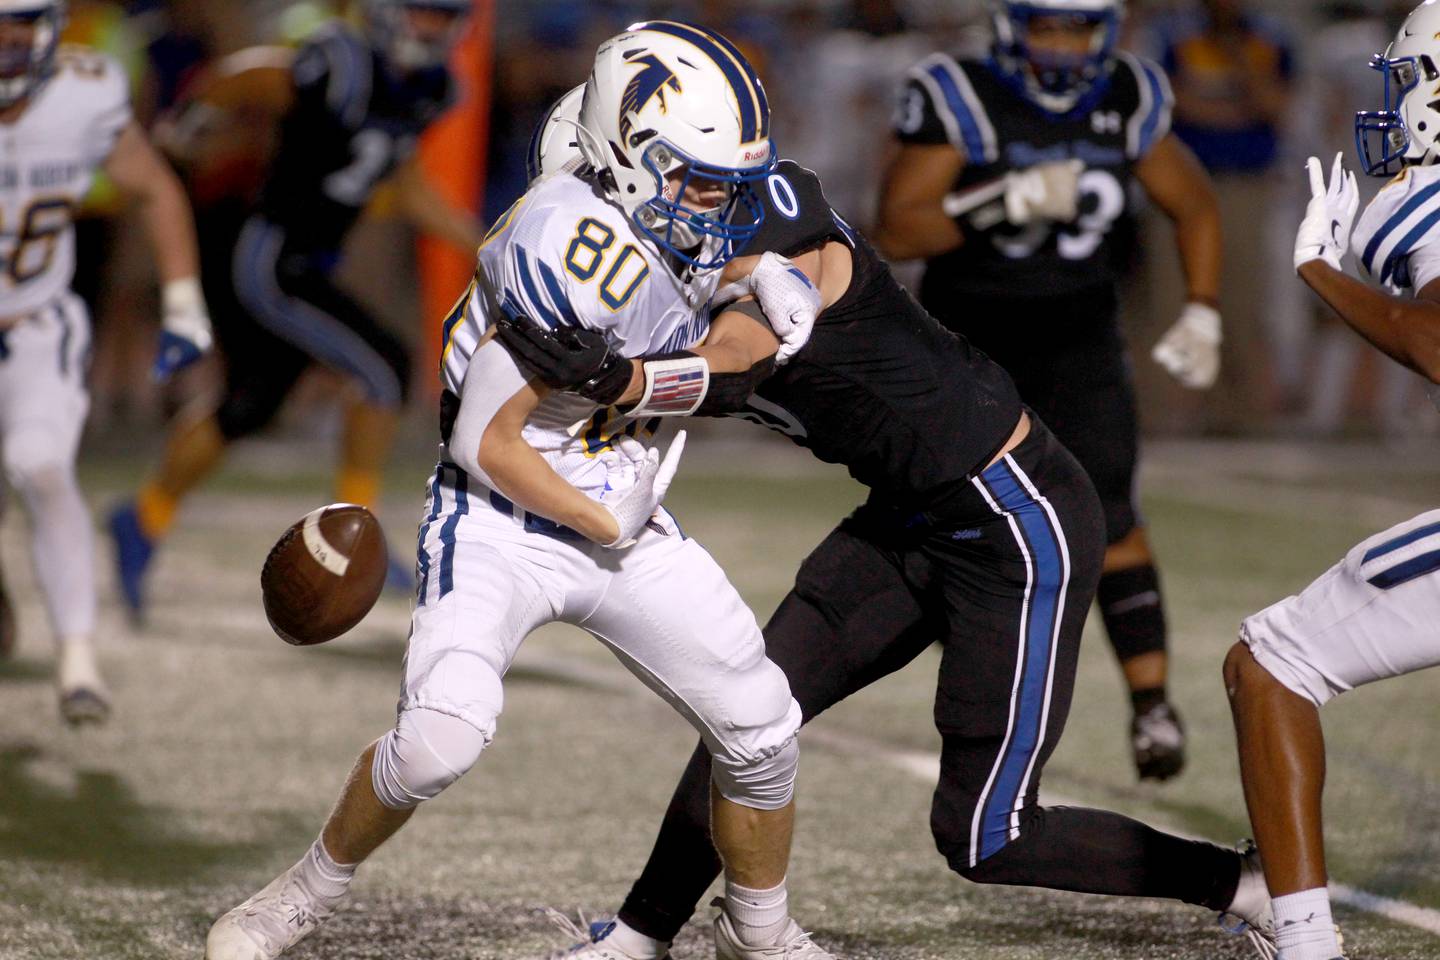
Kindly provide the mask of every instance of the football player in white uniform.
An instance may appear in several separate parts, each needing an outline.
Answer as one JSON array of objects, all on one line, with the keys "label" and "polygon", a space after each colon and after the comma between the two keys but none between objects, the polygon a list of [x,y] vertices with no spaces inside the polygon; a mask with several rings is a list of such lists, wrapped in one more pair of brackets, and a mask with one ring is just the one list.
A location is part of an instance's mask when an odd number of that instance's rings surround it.
[{"label": "football player in white uniform", "polygon": [[[579,130],[593,174],[543,177],[495,223],[481,248],[476,278],[444,323],[442,449],[419,535],[418,588],[396,726],[364,751],[321,835],[297,864],[214,924],[207,940],[208,960],[268,960],[280,955],[332,913],[360,862],[404,824],[418,804],[437,795],[472,766],[493,737],[503,701],[501,680],[526,634],[546,622],[563,621],[585,628],[697,728],[713,755],[712,806],[715,840],[726,867],[726,905],[714,927],[719,957],[829,958],[788,916],[785,891],[800,711],[780,670],[766,657],[759,625],[713,559],[659,505],[678,464],[684,434],[676,435],[663,462],[654,446],[666,415],[693,412],[713,386],[704,360],[689,353],[655,365],[640,405],[627,416],[529,379],[492,332],[507,317],[606,332],[625,357],[684,351],[704,338],[720,270],[759,225],[733,222],[736,209],[760,209],[753,189],[773,168],[764,90],[743,56],[718,33],[681,24],[649,21],[602,44],[586,88]],[[604,938],[575,954],[597,960],[619,955]]]},{"label": "football player in white uniform", "polygon": [[68,289],[74,266],[72,213],[100,169],[138,202],[156,255],[164,309],[160,348],[153,372],[161,378],[197,358],[209,345],[212,334],[199,283],[193,221],[179,181],[151,146],[130,112],[127,77],[119,65],[94,51],[57,46],[66,11],[64,0],[0,0],[0,436],[7,479],[21,496],[31,516],[33,561],[59,647],[58,681],[62,714],[71,723],[104,720],[110,704],[92,652],[96,605],[91,520],[75,479],[74,459],[88,405],[84,381],[90,342],[89,321],[82,301]]},{"label": "football player in white uniform", "polygon": [[[1321,811],[1325,758],[1318,708],[1332,698],[1359,685],[1440,664],[1440,512],[1430,511],[1365,540],[1304,590],[1248,618],[1226,660],[1224,674],[1234,716],[1247,805],[1272,896],[1280,960],[1332,960],[1342,955],[1328,900]],[[1327,184],[1319,159],[1308,160],[1312,197],[1295,242],[1295,265],[1300,277],[1356,331],[1395,360],[1440,384],[1440,115],[1432,94],[1440,77],[1440,0],[1426,0],[1407,18],[1392,46],[1371,62],[1385,77],[1385,109],[1356,115],[1357,143],[1365,173],[1396,176],[1365,209],[1353,234],[1353,246],[1371,286],[1342,272],[1358,204],[1357,183],[1337,155]]]}]

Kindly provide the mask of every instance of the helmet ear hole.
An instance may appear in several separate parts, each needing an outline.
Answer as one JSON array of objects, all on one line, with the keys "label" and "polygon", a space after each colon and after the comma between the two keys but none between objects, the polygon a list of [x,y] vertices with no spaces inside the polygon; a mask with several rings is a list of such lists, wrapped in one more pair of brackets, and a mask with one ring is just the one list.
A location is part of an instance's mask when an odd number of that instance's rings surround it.
[{"label": "helmet ear hole", "polygon": [[1431,56],[1427,54],[1422,54],[1419,58],[1420,64],[1425,76],[1428,81],[1434,81],[1440,77],[1440,72]]}]

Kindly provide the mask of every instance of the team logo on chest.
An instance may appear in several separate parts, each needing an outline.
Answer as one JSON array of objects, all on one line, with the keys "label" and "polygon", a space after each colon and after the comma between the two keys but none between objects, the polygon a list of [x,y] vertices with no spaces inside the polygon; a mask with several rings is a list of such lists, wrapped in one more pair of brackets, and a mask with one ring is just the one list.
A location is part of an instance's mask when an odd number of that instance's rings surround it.
[{"label": "team logo on chest", "polygon": [[628,62],[642,67],[627,85],[620,104],[619,130],[623,139],[628,137],[633,126],[632,117],[644,109],[651,99],[658,97],[662,111],[668,109],[665,98],[666,88],[678,94],[682,92],[680,81],[673,71],[654,54],[647,53],[627,58]]}]

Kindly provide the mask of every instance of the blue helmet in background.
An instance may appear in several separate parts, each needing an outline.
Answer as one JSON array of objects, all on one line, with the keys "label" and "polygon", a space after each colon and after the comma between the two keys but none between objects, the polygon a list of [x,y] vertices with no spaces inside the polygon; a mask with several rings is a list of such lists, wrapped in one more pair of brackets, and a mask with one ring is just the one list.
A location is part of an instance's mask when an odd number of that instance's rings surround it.
[{"label": "blue helmet in background", "polygon": [[[994,33],[992,55],[998,69],[1018,91],[1050,114],[1064,115],[1076,110],[1103,91],[1118,40],[1119,28],[1124,12],[1124,0],[992,0],[992,18]],[[1080,26],[1088,26],[1092,33],[1089,49],[1083,52],[1061,54],[1036,48],[1031,42],[1031,27],[1036,20],[1051,18],[1070,20]]]},{"label": "blue helmet in background", "polygon": [[[402,73],[445,66],[455,45],[464,29],[472,5],[471,0],[366,0],[364,7],[366,31],[371,43],[391,68]],[[423,35],[414,28],[410,16],[412,11],[438,13],[450,19],[447,27],[433,34]]]}]

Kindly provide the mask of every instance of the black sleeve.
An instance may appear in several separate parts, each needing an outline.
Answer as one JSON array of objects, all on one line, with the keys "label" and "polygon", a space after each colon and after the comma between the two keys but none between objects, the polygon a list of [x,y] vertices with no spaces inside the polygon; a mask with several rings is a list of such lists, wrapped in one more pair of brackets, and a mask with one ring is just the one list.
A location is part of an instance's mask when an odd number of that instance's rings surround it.
[{"label": "black sleeve", "polygon": [[[762,185],[757,188],[758,198],[764,214],[759,231],[741,252],[747,256],[771,252],[790,257],[815,249],[831,239],[853,245],[846,229],[825,198],[819,179],[813,172],[792,161],[782,160]],[[737,222],[748,222],[748,216],[737,214]]]},{"label": "black sleeve", "polygon": [[901,144],[932,145],[944,145],[950,143],[948,132],[934,99],[933,90],[912,74],[902,86],[892,122],[895,137]]}]

